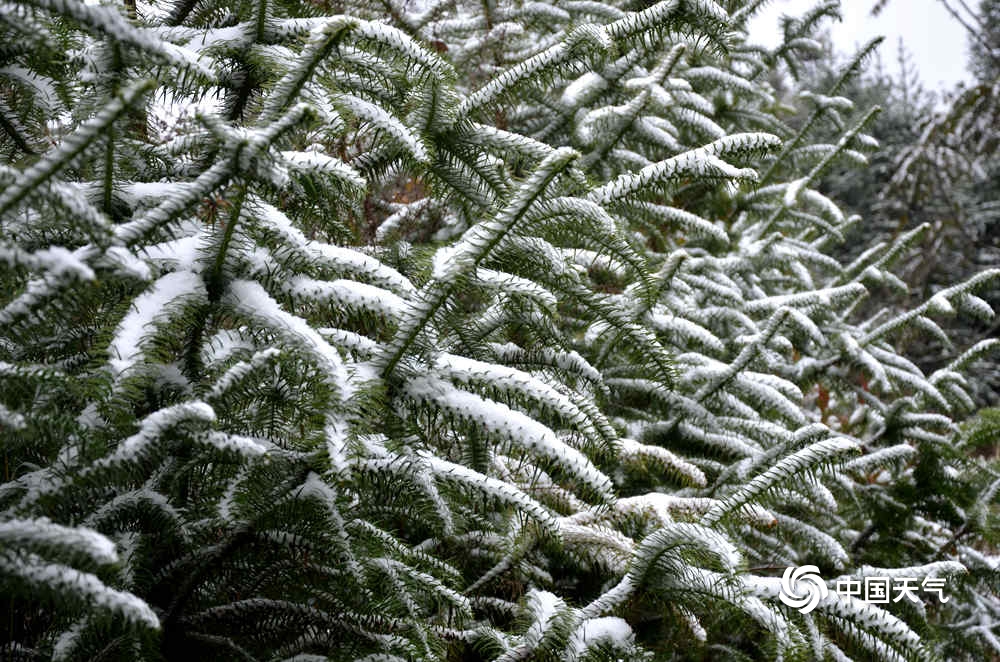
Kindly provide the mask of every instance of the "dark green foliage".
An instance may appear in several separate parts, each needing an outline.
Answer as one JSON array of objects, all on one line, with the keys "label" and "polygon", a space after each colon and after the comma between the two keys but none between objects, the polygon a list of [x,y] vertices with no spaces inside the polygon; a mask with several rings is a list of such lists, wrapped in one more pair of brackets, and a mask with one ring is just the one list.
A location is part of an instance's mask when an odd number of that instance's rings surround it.
[{"label": "dark green foliage", "polygon": [[[788,109],[767,80],[784,68],[804,82],[819,53],[809,36],[839,9],[830,1],[785,26],[785,43],[771,52],[749,43],[743,29],[761,2],[441,3],[415,13],[398,4],[180,1],[168,7],[26,0],[0,11],[0,454],[0,657],[71,660],[545,660],[983,658],[996,641],[996,421],[990,409],[963,423],[974,408],[962,372],[995,346],[958,342],[959,359],[926,372],[903,356],[914,331],[944,340],[936,320],[957,310],[992,316],[977,294],[997,285],[996,269],[944,283],[889,314],[863,302],[894,284],[924,229],[840,258],[836,247],[856,224],[829,195],[827,183],[871,154],[877,110],[846,99],[870,48]],[[880,606],[833,594],[806,615],[780,600],[782,570],[816,564],[826,580],[893,572],[946,580],[950,601]]]}]

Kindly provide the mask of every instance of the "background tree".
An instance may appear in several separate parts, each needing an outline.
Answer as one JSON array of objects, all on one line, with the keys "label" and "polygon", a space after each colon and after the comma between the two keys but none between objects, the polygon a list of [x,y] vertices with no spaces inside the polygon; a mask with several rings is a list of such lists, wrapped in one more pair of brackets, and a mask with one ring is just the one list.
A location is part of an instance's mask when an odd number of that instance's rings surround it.
[{"label": "background tree", "polygon": [[[975,78],[973,85],[947,94],[941,101],[910,83],[912,77],[904,64],[897,82],[870,80],[872,90],[884,89],[886,109],[904,121],[892,126],[877,123],[873,131],[883,146],[876,158],[890,167],[875,171],[879,194],[859,199],[876,200],[872,221],[858,228],[864,245],[871,235],[887,240],[927,222],[929,230],[901,275],[923,297],[966,275],[1000,263],[997,174],[999,141],[996,129],[998,116],[998,72],[996,4],[987,0],[973,8],[965,3],[941,2],[967,31],[970,54],[969,67]],[[990,358],[974,371],[973,382],[977,403],[997,404],[1000,391],[997,360]],[[947,361],[948,344],[941,339],[915,342],[909,350],[922,368],[933,369]],[[996,323],[983,322],[949,330],[955,338],[968,342],[997,335]],[[853,173],[846,173],[847,186],[870,186]],[[1000,301],[1000,294],[993,288],[983,295],[993,307]],[[886,3],[877,3],[873,11],[879,11]]]}]

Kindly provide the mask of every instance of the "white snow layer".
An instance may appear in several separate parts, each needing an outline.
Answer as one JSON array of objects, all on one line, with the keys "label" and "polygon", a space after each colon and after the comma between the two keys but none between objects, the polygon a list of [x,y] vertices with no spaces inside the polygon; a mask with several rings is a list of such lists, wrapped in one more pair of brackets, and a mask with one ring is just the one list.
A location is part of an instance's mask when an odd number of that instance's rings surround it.
[{"label": "white snow layer", "polygon": [[163,314],[165,308],[182,297],[195,296],[205,296],[206,292],[202,279],[192,272],[181,271],[168,274],[158,279],[144,292],[135,299],[132,309],[119,324],[108,349],[112,374],[117,379],[141,359],[143,348],[143,341],[158,317]]}]

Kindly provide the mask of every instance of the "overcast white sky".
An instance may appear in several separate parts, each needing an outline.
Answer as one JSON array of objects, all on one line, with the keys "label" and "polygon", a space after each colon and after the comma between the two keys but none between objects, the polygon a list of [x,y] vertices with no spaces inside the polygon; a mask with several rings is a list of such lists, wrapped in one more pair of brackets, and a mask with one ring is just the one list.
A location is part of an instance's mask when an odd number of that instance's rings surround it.
[{"label": "overcast white sky", "polygon": [[[881,48],[882,61],[888,72],[897,72],[897,45],[901,36],[926,88],[935,90],[950,89],[960,80],[971,80],[966,68],[967,55],[965,30],[937,0],[890,0],[888,7],[877,17],[870,16],[870,9],[875,0],[842,0],[844,22],[832,25],[833,42],[844,53],[851,52],[874,36],[886,36]],[[781,14],[798,15],[813,7],[817,0],[773,0],[751,24],[751,36],[754,41],[775,46],[779,38],[778,21]]]}]

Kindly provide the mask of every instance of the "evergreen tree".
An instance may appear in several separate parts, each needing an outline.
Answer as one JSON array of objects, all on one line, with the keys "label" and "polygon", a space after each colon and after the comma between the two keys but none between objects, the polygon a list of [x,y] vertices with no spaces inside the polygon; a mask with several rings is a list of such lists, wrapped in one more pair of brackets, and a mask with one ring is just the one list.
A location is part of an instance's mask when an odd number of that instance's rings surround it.
[{"label": "evergreen tree", "polygon": [[[840,168],[825,179],[824,184],[850,211],[865,215],[865,222],[854,227],[842,252],[851,259],[874,241],[894,241],[901,235],[926,224],[927,230],[896,271],[910,288],[910,294],[895,301],[901,311],[953,283],[1000,263],[1000,216],[998,180],[998,86],[982,45],[992,39],[987,1],[976,14],[966,4],[942,3],[967,30],[971,52],[970,69],[981,74],[970,88],[961,87],[941,98],[921,87],[918,75],[906,54],[906,43],[900,42],[898,75],[886,75],[883,66],[857,80],[845,95],[853,99],[870,99],[886,109],[870,128],[880,145],[868,169]],[[946,324],[949,338],[912,336],[901,348],[927,373],[946,365],[956,346],[968,345],[996,335],[998,328],[994,319]],[[986,356],[969,374],[974,400],[981,405],[995,405],[1000,399],[997,357]],[[804,82],[806,86],[831,78],[830,56],[820,59]],[[980,294],[993,308],[1000,304],[1000,288],[985,288]],[[877,2],[876,12],[886,4]]]},{"label": "evergreen tree", "polygon": [[[959,425],[973,409],[963,369],[998,343],[961,346],[951,363],[927,375],[899,351],[909,333],[944,334],[935,318],[993,313],[977,292],[996,284],[1000,270],[983,271],[902,312],[868,311],[863,300],[881,284],[907,289],[893,270],[926,227],[873,246],[845,265],[831,255],[855,223],[820,187],[835,164],[863,165],[876,142],[866,133],[879,108],[858,108],[842,94],[875,45],[864,47],[829,87],[798,95],[806,117],[793,127],[768,78],[822,52],[812,34],[839,6],[829,0],[784,27],[785,41],[773,52],[747,42],[746,27],[760,0],[630,2],[404,3],[180,0],[167,6],[19,0],[1,6],[0,415],[4,475],[0,491],[0,651],[6,658],[78,660],[339,660],[865,659],[980,658],[1000,652],[997,586],[997,464],[972,453],[995,428],[989,416]],[[946,581],[947,603],[927,594],[881,606],[833,591],[836,581],[876,576]],[[781,601],[783,569],[814,564],[830,585],[811,612]]]},{"label": "evergreen tree", "polygon": [[994,0],[980,0],[978,4],[978,11],[973,15],[972,20],[970,40],[970,69],[977,81],[989,81],[1000,77],[1000,4]]}]

